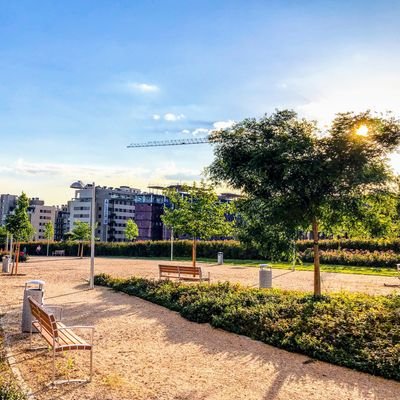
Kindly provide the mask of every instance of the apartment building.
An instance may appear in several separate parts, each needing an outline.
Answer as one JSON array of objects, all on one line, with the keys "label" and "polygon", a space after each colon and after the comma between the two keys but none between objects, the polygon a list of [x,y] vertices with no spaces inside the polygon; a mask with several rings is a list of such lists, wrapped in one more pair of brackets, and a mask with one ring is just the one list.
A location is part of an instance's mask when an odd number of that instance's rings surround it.
[{"label": "apartment building", "polygon": [[[131,219],[135,220],[135,197],[141,190],[126,186],[122,186],[118,188],[97,186],[95,189],[95,214],[96,230],[95,235],[101,241],[126,241],[124,233],[127,219]],[[69,218],[69,229],[72,230],[74,225],[77,221],[85,222],[90,224],[91,218],[92,185],[87,185],[75,191],[75,196],[72,200],[68,202]]]},{"label": "apartment building", "polygon": [[59,241],[63,240],[64,239],[64,235],[69,231],[69,224],[70,214],[67,205],[62,205],[57,207],[55,217],[55,224],[54,228],[55,232],[54,236],[54,240]]},{"label": "apartment building", "polygon": [[7,216],[12,213],[12,212],[15,208],[17,203],[18,197],[17,195],[5,194],[1,194],[0,197],[0,226],[4,226],[5,225]]},{"label": "apartment building", "polygon": [[[32,198],[29,203],[28,212],[29,218],[30,216],[30,221],[35,231],[34,235],[33,240],[44,240],[48,238],[45,235],[45,225],[50,222],[54,228],[57,207],[53,206],[48,206],[44,205],[44,201],[37,198]],[[50,240],[54,240],[54,237],[51,237]]]}]

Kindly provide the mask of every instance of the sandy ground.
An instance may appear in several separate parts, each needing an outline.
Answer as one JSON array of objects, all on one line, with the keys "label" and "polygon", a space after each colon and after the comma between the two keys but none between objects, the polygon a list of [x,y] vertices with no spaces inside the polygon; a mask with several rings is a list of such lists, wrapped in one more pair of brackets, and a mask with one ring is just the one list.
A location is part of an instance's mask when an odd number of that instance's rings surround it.
[{"label": "sandy ground", "polygon": [[[379,378],[317,361],[313,361],[304,356],[286,352],[241,336],[214,329],[206,324],[191,323],[172,311],[137,298],[103,288],[88,291],[86,282],[89,265],[88,259],[35,257],[20,267],[21,276],[0,275],[0,312],[5,314],[2,321],[17,366],[37,399],[223,399],[281,399],[290,400],[336,399],[375,400],[400,398],[400,383]],[[35,278],[45,280],[45,303],[64,305],[64,322],[68,324],[96,325],[94,382],[87,384],[70,384],[51,389],[46,386],[50,379],[51,369],[51,358],[48,351],[28,352],[29,335],[20,333],[21,308],[24,282]],[[351,290],[378,293],[392,292],[397,289],[383,287],[384,282],[396,283],[393,278],[325,273],[323,277],[323,290]],[[96,272],[105,272],[120,276],[140,275],[150,277],[157,277],[157,261],[96,258]],[[57,357],[58,378],[77,378],[88,373],[88,352],[68,352]],[[212,281],[229,280],[257,286],[257,268],[205,266],[211,273]],[[291,272],[275,269],[273,283],[277,287],[311,290],[312,274],[308,272]],[[42,343],[36,334],[35,343]]]}]

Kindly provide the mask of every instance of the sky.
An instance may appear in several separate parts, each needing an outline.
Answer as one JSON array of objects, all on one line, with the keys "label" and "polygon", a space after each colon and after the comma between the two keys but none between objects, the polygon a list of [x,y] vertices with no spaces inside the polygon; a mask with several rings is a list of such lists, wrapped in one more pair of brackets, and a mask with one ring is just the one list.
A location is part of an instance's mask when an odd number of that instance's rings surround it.
[{"label": "sky", "polygon": [[[186,146],[128,149],[130,143],[206,136],[210,130],[223,127],[248,117],[259,117],[276,109],[289,108],[308,118],[317,119],[323,128],[337,112],[366,110],[389,111],[400,114],[400,1],[341,0],[329,1],[180,0],[114,1],[16,1],[0,0],[0,193],[18,194],[24,191],[31,197],[41,197],[48,204],[63,204],[74,195],[69,185],[78,179],[104,186],[128,185],[145,190],[149,184],[167,184],[199,180],[203,171],[213,160],[212,146],[208,144]],[[400,157],[396,155],[392,159],[395,170],[400,172]]]}]

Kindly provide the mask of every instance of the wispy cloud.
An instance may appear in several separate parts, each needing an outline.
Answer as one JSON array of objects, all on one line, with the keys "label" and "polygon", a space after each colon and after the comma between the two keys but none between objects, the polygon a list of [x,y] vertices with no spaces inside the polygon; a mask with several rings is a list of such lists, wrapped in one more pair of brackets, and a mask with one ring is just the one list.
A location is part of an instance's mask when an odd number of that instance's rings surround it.
[{"label": "wispy cloud", "polygon": [[185,115],[183,114],[175,114],[170,112],[165,114],[164,115],[164,120],[166,121],[173,122],[181,120],[185,118]]},{"label": "wispy cloud", "polygon": [[129,91],[133,92],[148,93],[155,93],[159,91],[160,90],[158,86],[154,84],[145,83],[133,82],[127,82],[126,87]]},{"label": "wispy cloud", "polygon": [[153,120],[160,120],[161,116],[158,114],[153,114],[152,117]]}]

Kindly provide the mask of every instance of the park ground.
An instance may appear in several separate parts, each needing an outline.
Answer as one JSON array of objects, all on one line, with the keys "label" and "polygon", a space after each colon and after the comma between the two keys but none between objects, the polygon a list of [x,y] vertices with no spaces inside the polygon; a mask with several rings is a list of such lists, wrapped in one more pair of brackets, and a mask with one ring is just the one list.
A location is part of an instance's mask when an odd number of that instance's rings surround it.
[{"label": "park ground", "polygon": [[[212,328],[208,325],[189,322],[176,313],[141,299],[100,287],[87,291],[89,260],[64,257],[33,257],[26,263],[20,265],[19,276],[1,275],[0,308],[1,320],[12,362],[18,369],[36,399],[194,399],[273,399],[290,400],[337,399],[368,400],[399,399],[400,383],[313,360],[305,356],[287,352],[241,336]],[[64,305],[64,322],[69,325],[94,325],[96,329],[95,337],[94,378],[91,384],[69,384],[52,389],[47,386],[51,372],[51,357],[48,351],[28,352],[29,335],[20,333],[21,309],[24,283],[32,278],[45,280],[45,303]],[[330,273],[322,273],[323,291],[347,290],[375,294],[398,292],[399,288],[385,287],[384,283],[397,284],[398,278]],[[151,278],[158,276],[157,260],[96,258],[96,273],[103,272],[122,277],[135,275]],[[212,281],[231,281],[254,287],[258,286],[258,270],[252,266],[203,264],[205,270],[210,272]],[[273,286],[287,289],[312,290],[312,271],[273,270]],[[83,352],[68,352],[58,357],[57,366],[59,377],[79,378],[88,371],[88,355]],[[40,344],[40,339],[35,336],[35,343]]]}]

